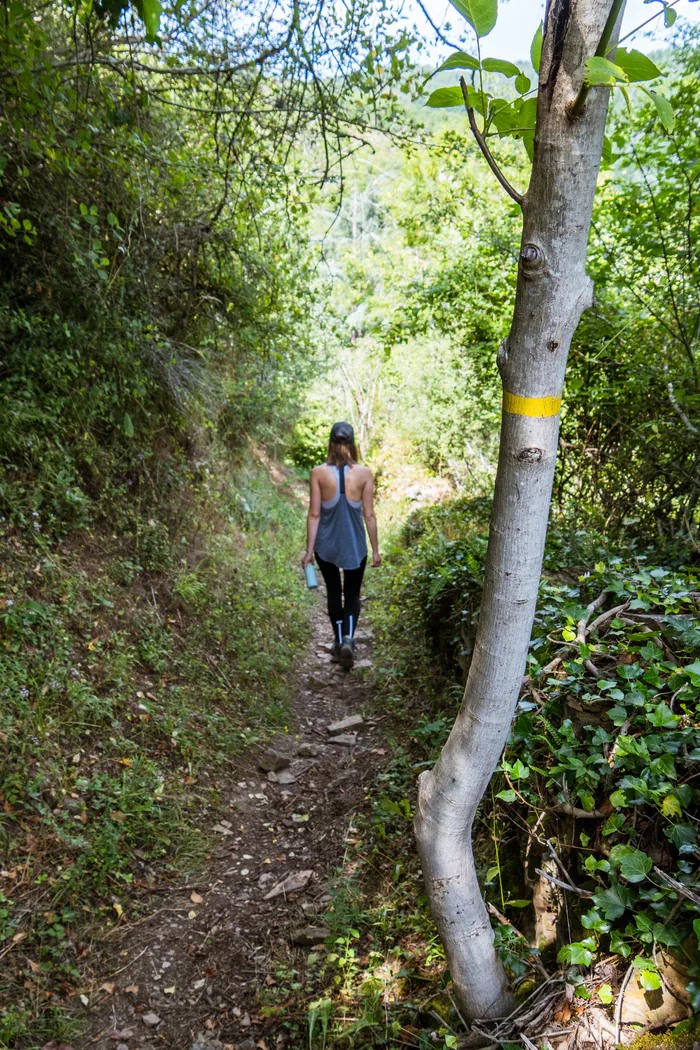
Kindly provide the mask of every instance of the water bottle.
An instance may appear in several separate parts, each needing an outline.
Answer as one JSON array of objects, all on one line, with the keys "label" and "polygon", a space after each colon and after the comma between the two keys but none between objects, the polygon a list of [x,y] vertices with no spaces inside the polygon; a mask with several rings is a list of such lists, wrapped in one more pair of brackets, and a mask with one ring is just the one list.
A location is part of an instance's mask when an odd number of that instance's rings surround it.
[{"label": "water bottle", "polygon": [[305,568],[305,575],[308,589],[313,589],[318,588],[318,580],[316,571],[313,563],[308,563]]}]

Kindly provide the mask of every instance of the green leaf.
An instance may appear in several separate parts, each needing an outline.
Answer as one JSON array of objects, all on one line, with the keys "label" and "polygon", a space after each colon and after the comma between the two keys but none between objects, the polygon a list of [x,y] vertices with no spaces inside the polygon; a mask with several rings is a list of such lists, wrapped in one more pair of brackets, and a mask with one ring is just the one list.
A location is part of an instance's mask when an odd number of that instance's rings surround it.
[{"label": "green leaf", "polygon": [[490,883],[495,879],[499,872],[499,866],[493,866],[489,868],[486,874],[486,883]]},{"label": "green leaf", "polygon": [[697,828],[691,824],[677,824],[665,830],[665,834],[669,839],[679,850],[682,853],[692,852],[695,848],[697,843]]},{"label": "green leaf", "polygon": [[496,24],[498,12],[498,5],[497,0],[450,0],[455,9],[466,19],[480,38],[489,34]]},{"label": "green leaf", "polygon": [[531,82],[529,77],[522,73],[515,77],[514,85],[515,83],[515,89],[521,94],[527,93],[531,87]]},{"label": "green leaf", "polygon": [[472,56],[462,51],[457,51],[448,57],[435,71],[431,76],[435,76],[436,74],[446,70],[457,69],[465,69],[478,70],[479,66],[478,60]]},{"label": "green leaf", "polygon": [[512,802],[516,800],[517,796],[515,791],[511,789],[507,789],[497,793],[496,797],[504,801],[508,802]]},{"label": "green leaf", "polygon": [[432,108],[443,108],[460,106],[464,106],[464,98],[460,87],[443,87],[437,89],[431,93],[425,105]]},{"label": "green leaf", "polygon": [[675,22],[677,17],[677,11],[669,6],[665,4],[664,13],[664,21],[666,28],[670,28]]},{"label": "green leaf", "polygon": [[627,908],[631,906],[633,900],[632,895],[627,888],[618,884],[613,884],[608,889],[596,891],[593,896],[593,901],[603,911],[605,918],[612,921],[622,916]]},{"label": "green leaf", "polygon": [[125,412],[123,424],[123,429],[126,436],[130,438],[134,436],[134,429],[132,420],[129,414]]},{"label": "green leaf", "polygon": [[597,56],[593,56],[585,62],[585,82],[587,86],[613,86],[619,81],[627,83],[628,79],[624,70],[607,59]]},{"label": "green leaf", "polygon": [[637,883],[643,881],[650,870],[652,866],[652,860],[644,852],[635,849],[632,853],[625,855],[620,862],[620,873],[626,880],[632,883]]},{"label": "green leaf", "polygon": [[523,100],[515,100],[513,106],[513,110],[515,114],[515,123],[509,133],[518,136],[522,135],[524,140],[526,134],[531,135],[533,143],[536,117],[537,101],[536,97]]},{"label": "green leaf", "polygon": [[602,984],[597,990],[598,997],[603,1004],[608,1005],[612,1003],[613,999],[613,995],[611,987],[609,984]]},{"label": "green leaf", "polygon": [[638,971],[637,976],[639,982],[645,990],[650,991],[658,990],[661,986],[661,982],[656,965],[652,961],[639,956],[636,956],[631,965]]},{"label": "green leaf", "polygon": [[511,62],[504,60],[492,58],[485,58],[482,63],[482,68],[488,72],[500,73],[509,78],[519,75],[520,71],[518,67]]},{"label": "green leaf", "polygon": [[574,942],[563,947],[559,952],[557,958],[559,961],[566,962],[573,965],[580,965],[589,966],[593,959],[595,952],[595,940],[592,938],[587,938],[581,942]]},{"label": "green leaf", "polygon": [[644,54],[636,50],[628,51],[624,46],[617,49],[615,60],[615,65],[624,71],[631,83],[655,79],[663,74],[656,65]]},{"label": "green leaf", "polygon": [[669,818],[682,816],[682,808],[677,797],[673,793],[664,798],[662,805],[662,812],[665,817]]},{"label": "green leaf", "polygon": [[504,99],[496,98],[491,100],[489,111],[489,120],[496,128],[500,135],[509,135],[517,125],[517,115],[513,107]]},{"label": "green leaf", "polygon": [[670,133],[674,129],[675,120],[672,106],[666,98],[657,92],[651,90],[649,93],[655,106],[660,121],[665,130]]},{"label": "green leaf", "polygon": [[146,30],[146,34],[149,42],[153,42],[157,36],[160,24],[160,17],[163,9],[159,0],[138,0],[135,4],[138,13],[142,19]]},{"label": "green leaf", "polygon": [[631,953],[631,949],[622,936],[617,930],[612,930],[610,937],[610,950],[616,954],[620,954],[623,958],[627,958]]},{"label": "green leaf", "polygon": [[678,716],[674,715],[665,703],[660,703],[648,715],[648,720],[653,726],[664,728],[674,728],[678,722]]},{"label": "green leaf", "polygon": [[540,70],[541,53],[542,49],[543,29],[543,24],[541,21],[532,41],[530,51],[531,61],[536,73],[539,74]]}]

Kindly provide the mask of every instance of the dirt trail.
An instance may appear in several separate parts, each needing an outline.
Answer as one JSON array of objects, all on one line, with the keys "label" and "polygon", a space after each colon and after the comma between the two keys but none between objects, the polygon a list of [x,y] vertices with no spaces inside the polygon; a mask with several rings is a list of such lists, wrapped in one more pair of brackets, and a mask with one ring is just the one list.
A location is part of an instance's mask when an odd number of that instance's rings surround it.
[{"label": "dirt trail", "polygon": [[[330,631],[325,612],[325,592],[319,591],[311,644],[298,670],[293,725],[265,748],[243,757],[236,782],[222,786],[218,817],[210,821],[222,845],[200,877],[153,890],[149,917],[110,932],[95,951],[95,978],[89,994],[90,1033],[80,1046],[129,1050],[154,1046],[185,1050],[251,1050],[255,1047],[294,1050],[306,1045],[306,1036],[286,1038],[276,1019],[265,1021],[257,1015],[260,991],[275,984],[270,968],[271,958],[294,968],[303,983],[310,945],[295,946],[293,940],[313,941],[325,932],[313,932],[327,906],[328,880],[343,859],[345,835],[353,814],[366,805],[365,794],[382,756],[374,749],[379,731],[371,716],[371,636],[365,621],[357,635],[356,668],[349,674],[330,662]],[[365,716],[353,742],[335,743],[326,726],[362,712]],[[303,890],[264,899],[279,882],[299,872],[312,872]],[[291,758],[289,766],[275,774],[262,772],[257,761],[270,749]],[[288,1002],[288,1014],[297,1013],[293,1000]]]}]

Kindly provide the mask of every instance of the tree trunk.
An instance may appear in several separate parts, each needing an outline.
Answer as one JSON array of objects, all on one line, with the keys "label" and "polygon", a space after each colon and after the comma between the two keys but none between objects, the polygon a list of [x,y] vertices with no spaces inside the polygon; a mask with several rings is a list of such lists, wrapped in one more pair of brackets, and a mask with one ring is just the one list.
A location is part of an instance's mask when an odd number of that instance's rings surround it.
[{"label": "tree trunk", "polygon": [[503,409],[499,459],[477,639],[461,709],[435,768],[420,777],[415,828],[427,892],[445,950],[461,1014],[468,1020],[501,1016],[513,1009],[514,1000],[494,945],[494,937],[475,872],[470,835],[476,811],[503,749],[522,682],[538,592],[557,449],[560,405],[569,346],[583,310],[592,304],[592,284],[585,271],[587,240],[602,150],[609,95],[607,88],[593,88],[581,117],[573,118],[567,109],[581,86],[585,61],[596,52],[613,0],[551,0],[547,11],[540,76],[533,171],[523,207],[524,221],[514,315],[510,333],[500,348],[497,359],[503,385]]}]

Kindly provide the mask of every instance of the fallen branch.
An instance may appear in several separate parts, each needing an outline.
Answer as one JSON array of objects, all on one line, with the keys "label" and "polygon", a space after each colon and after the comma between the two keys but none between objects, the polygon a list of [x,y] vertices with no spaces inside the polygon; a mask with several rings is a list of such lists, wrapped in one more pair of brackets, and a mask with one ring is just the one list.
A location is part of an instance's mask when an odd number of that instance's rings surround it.
[{"label": "fallen branch", "polygon": [[629,600],[605,612],[595,619],[592,624],[588,627],[587,634],[589,635],[594,633],[609,620],[611,620],[621,612],[625,610],[629,604]]},{"label": "fallen branch", "polygon": [[598,670],[590,659],[583,659],[584,666],[595,679],[599,679],[603,677],[602,673]]},{"label": "fallen branch", "polygon": [[546,843],[548,848],[557,866],[565,878],[573,889],[576,889],[575,884],[553,846],[551,840],[547,838]]},{"label": "fallen branch", "polygon": [[658,866],[654,865],[654,871],[657,876],[678,894],[696,905],[700,906],[700,894],[693,892],[690,888],[679,882],[663,871]]},{"label": "fallen branch", "polygon": [[580,645],[585,644],[587,630],[587,626],[593,614],[604,604],[607,594],[607,590],[603,590],[587,607],[584,615],[579,621],[577,627],[576,641]]},{"label": "fallen branch", "polygon": [[615,1042],[620,1043],[621,1027],[621,1018],[624,995],[628,984],[634,970],[634,964],[631,964],[626,973],[621,986],[615,1011]]},{"label": "fallen branch", "polygon": [[560,803],[545,810],[549,813],[567,815],[579,819],[600,819],[605,818],[607,814],[597,809],[591,811],[587,811],[568,803]]},{"label": "fallen branch", "polygon": [[543,878],[557,886],[567,891],[572,892],[583,898],[593,898],[593,893],[592,892],[569,884],[566,882],[548,874],[541,869],[537,868],[534,870]]}]

